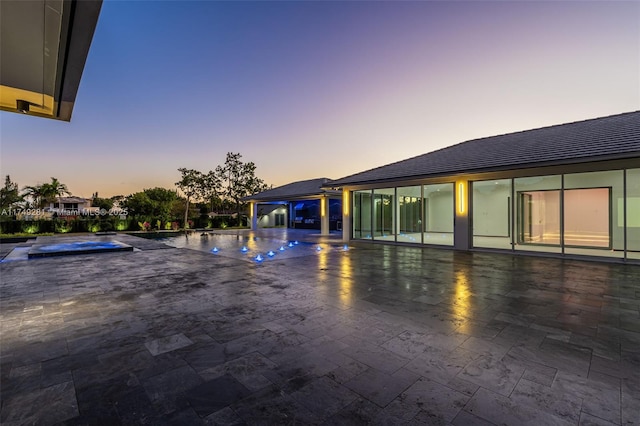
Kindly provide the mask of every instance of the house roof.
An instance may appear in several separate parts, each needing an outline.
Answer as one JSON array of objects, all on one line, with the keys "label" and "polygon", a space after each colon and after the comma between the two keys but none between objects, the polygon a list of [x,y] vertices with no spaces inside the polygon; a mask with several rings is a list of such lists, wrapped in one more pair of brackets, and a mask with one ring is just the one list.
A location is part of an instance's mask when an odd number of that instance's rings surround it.
[{"label": "house roof", "polygon": [[61,203],[79,203],[79,204],[88,202],[89,200],[79,197],[72,196],[70,197],[60,197],[56,199],[56,202]]},{"label": "house roof", "polygon": [[401,179],[426,177],[462,173],[505,170],[537,166],[570,164],[597,160],[638,158],[640,163],[640,110],[616,115],[507,134],[472,140],[408,159],[355,174],[329,182],[327,186],[336,187]]},{"label": "house roof", "polygon": [[340,195],[341,192],[322,188],[326,183],[330,182],[330,178],[319,178],[295,182],[265,191],[243,198],[243,201],[286,201],[294,199],[317,197],[324,195]]}]

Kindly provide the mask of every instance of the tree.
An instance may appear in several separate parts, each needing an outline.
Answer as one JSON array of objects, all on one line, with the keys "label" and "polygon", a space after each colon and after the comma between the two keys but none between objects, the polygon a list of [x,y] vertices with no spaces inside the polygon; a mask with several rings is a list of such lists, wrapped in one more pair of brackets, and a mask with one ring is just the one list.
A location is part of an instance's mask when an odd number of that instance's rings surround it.
[{"label": "tree", "polygon": [[123,207],[127,209],[129,213],[132,217],[151,216],[153,208],[153,202],[145,192],[138,192],[128,196],[123,203]]},{"label": "tree", "polygon": [[223,166],[217,166],[216,171],[224,185],[224,194],[235,206],[239,225],[241,222],[241,214],[242,198],[262,191],[268,188],[264,181],[255,175],[256,166],[253,162],[243,163],[241,160],[241,154],[228,152]]},{"label": "tree", "polygon": [[71,195],[66,185],[61,183],[57,178],[51,176],[51,182],[42,185],[42,202],[45,203],[50,202],[54,202],[58,199],[64,195]]},{"label": "tree", "polygon": [[220,197],[223,191],[222,184],[220,177],[215,171],[210,171],[206,174],[203,174],[200,182],[199,195],[205,203],[208,202],[210,203],[210,207],[209,211],[214,211],[214,202],[221,202]]},{"label": "tree", "polygon": [[191,199],[198,196],[201,188],[202,188],[203,174],[198,171],[193,169],[179,168],[178,170],[182,176],[181,180],[175,183],[175,184],[184,194],[186,198],[184,214],[184,228],[187,229],[188,219],[189,204]]},{"label": "tree", "polygon": [[22,197],[28,197],[30,200],[29,204],[31,207],[35,207],[39,208],[43,207],[44,202],[43,195],[43,185],[37,185],[33,186],[26,186],[23,191]]},{"label": "tree", "polygon": [[0,210],[10,209],[17,206],[24,201],[22,196],[19,194],[18,183],[12,182],[9,175],[6,175],[4,187],[0,189]]},{"label": "tree", "polygon": [[178,197],[175,191],[159,187],[147,189],[142,190],[152,202],[152,208],[151,215],[156,219],[158,219],[165,223],[172,219],[171,212],[171,208],[172,204]]}]

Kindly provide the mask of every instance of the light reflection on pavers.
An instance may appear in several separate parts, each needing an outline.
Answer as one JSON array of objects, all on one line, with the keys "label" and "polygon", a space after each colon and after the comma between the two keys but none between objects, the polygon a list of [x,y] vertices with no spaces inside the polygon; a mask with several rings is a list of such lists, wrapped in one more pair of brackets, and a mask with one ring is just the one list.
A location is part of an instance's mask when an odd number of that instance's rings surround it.
[{"label": "light reflection on pavers", "polygon": [[[32,260],[15,259],[0,264],[0,423],[5,424],[250,424],[480,424],[640,424],[640,270],[639,266],[441,250],[359,244],[347,251],[327,250],[288,258],[281,256],[260,264],[200,251],[168,247],[158,242],[119,234],[116,239],[138,248],[134,252],[95,254]],[[314,243],[337,244],[313,237]],[[303,240],[304,233],[287,235]]]}]

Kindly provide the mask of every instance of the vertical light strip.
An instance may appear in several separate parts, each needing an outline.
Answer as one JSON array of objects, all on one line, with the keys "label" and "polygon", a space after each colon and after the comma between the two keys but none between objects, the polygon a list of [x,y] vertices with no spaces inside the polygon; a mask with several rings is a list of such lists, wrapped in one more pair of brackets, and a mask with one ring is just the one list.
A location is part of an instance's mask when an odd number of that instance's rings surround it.
[{"label": "vertical light strip", "polygon": [[347,190],[343,190],[343,202],[342,200],[343,206],[343,215],[348,216],[349,214],[349,191]]},{"label": "vertical light strip", "polygon": [[323,197],[320,199],[321,203],[320,205],[321,213],[321,217],[325,217],[326,199],[327,198]]},{"label": "vertical light strip", "polygon": [[464,214],[466,210],[465,199],[465,186],[463,182],[459,182],[458,185],[458,211],[460,214]]}]

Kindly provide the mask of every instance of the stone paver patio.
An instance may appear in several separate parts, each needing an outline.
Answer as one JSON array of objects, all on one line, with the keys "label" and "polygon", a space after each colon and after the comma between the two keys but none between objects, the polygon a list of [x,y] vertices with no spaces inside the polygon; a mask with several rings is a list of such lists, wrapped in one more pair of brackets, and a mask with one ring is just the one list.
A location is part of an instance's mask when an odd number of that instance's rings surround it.
[{"label": "stone paver patio", "polygon": [[[1,423],[5,425],[31,424],[108,425],[122,424],[247,425],[325,424],[332,425],[421,425],[640,425],[640,266],[496,254],[360,244],[347,251],[327,250],[301,257],[258,263],[187,249],[171,248],[158,242],[119,234],[113,238],[137,248],[134,252],[87,254],[0,263],[0,369]],[[14,246],[3,245],[0,258]]]}]

